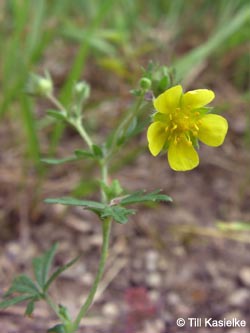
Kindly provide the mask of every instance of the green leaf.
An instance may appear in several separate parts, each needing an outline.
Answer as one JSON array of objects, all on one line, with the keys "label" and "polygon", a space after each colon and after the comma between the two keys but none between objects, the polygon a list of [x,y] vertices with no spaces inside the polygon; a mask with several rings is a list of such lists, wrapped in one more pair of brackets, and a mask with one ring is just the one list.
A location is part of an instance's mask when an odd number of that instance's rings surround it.
[{"label": "green leaf", "polygon": [[22,302],[28,300],[32,299],[32,296],[28,295],[19,295],[21,296],[17,296],[10,299],[5,300],[1,302],[0,303],[0,309],[5,309],[9,307]]},{"label": "green leaf", "polygon": [[84,158],[88,157],[89,158],[93,158],[95,157],[92,152],[85,150],[78,149],[74,151],[75,154],[77,158]]},{"label": "green leaf", "polygon": [[85,200],[81,200],[70,197],[64,197],[60,198],[48,198],[44,200],[46,202],[44,203],[55,204],[69,205],[76,206],[82,206],[87,208],[85,209],[95,210],[99,211],[105,208],[105,205],[101,203],[93,201]]},{"label": "green leaf", "polygon": [[129,91],[131,92],[130,93],[134,96],[138,97],[142,95],[142,89],[133,89]]},{"label": "green leaf", "polygon": [[66,331],[64,327],[64,325],[60,324],[58,324],[48,330],[47,332],[50,333],[66,333]]},{"label": "green leaf", "polygon": [[63,164],[69,162],[76,161],[78,158],[76,156],[73,156],[69,157],[60,159],[52,158],[42,158],[41,161],[48,164],[58,165],[59,164]]},{"label": "green leaf", "polygon": [[128,216],[134,214],[135,214],[135,210],[128,209],[124,207],[113,205],[115,206],[107,206],[101,213],[101,218],[112,217],[115,221],[119,223],[124,224],[128,222]]},{"label": "green leaf", "polygon": [[41,287],[43,291],[48,278],[48,274],[57,248],[57,244],[54,244],[53,246],[40,257],[33,259],[33,268],[36,279],[40,287]]},{"label": "green leaf", "polygon": [[27,305],[25,312],[26,317],[27,316],[31,316],[34,310],[35,305],[35,301],[37,300],[32,299],[32,301],[31,299]]},{"label": "green leaf", "polygon": [[100,181],[101,187],[102,189],[105,193],[108,199],[109,200],[110,200],[118,196],[123,192],[123,188],[121,186],[120,181],[119,183],[118,179],[114,179],[109,187],[105,182]]},{"label": "green leaf", "polygon": [[145,202],[154,202],[159,201],[172,202],[172,198],[168,196],[163,194],[159,194],[160,190],[156,190],[156,191],[149,193],[145,194],[144,195],[145,191],[139,191],[126,196],[127,197],[122,198],[120,202],[121,205],[125,205],[138,203]]},{"label": "green leaf", "polygon": [[44,291],[47,291],[52,282],[62,273],[67,269],[73,265],[79,258],[79,256],[75,258],[66,264],[62,266],[59,267],[50,277],[47,281],[45,286],[44,287]]},{"label": "green leaf", "polygon": [[91,146],[94,156],[97,158],[102,158],[103,156],[103,151],[101,147],[97,145],[92,145],[92,148]]},{"label": "green leaf", "polygon": [[64,121],[68,118],[66,117],[67,115],[63,113],[61,112],[63,111],[49,109],[48,111],[47,109],[47,114],[52,117],[58,120],[60,120]]},{"label": "green leaf", "polygon": [[13,293],[18,292],[16,293],[27,294],[31,296],[38,295],[40,294],[38,289],[34,282],[27,276],[25,275],[19,275],[14,279],[10,288],[5,294],[4,296],[7,297]]},{"label": "green leaf", "polygon": [[59,310],[60,318],[64,318],[65,322],[66,322],[70,323],[71,321],[71,317],[67,308],[64,306],[60,304],[59,306]]}]

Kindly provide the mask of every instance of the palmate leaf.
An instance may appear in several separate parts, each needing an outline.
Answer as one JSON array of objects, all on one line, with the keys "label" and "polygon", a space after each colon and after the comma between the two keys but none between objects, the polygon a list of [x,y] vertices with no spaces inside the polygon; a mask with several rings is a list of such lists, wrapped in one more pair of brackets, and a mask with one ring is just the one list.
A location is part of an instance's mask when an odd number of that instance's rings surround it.
[{"label": "palmate leaf", "polygon": [[4,300],[0,304],[0,309],[5,309],[13,305],[20,303],[24,301],[28,301],[26,308],[25,314],[29,316],[34,312],[35,302],[45,298],[47,290],[53,281],[64,271],[75,263],[79,257],[72,260],[66,264],[58,268],[54,273],[49,276],[49,272],[57,249],[57,244],[55,244],[41,256],[34,259],[32,263],[35,277],[37,281],[32,281],[29,277],[23,274],[16,277],[13,281],[11,286],[8,291],[4,295]]},{"label": "palmate leaf", "polygon": [[3,300],[5,301],[0,302],[0,309],[5,309],[11,306],[15,305],[24,301],[30,300],[33,299],[33,296],[27,295],[20,295],[9,299]]},{"label": "palmate leaf", "polygon": [[[106,204],[98,202],[86,200],[82,200],[76,199],[70,197],[58,198],[51,198],[45,199],[45,202],[51,204],[59,204],[77,206],[81,206],[96,213],[101,219],[111,217],[117,222],[123,224],[127,223],[129,215],[135,214],[135,210],[132,210],[125,207],[127,205],[146,202],[154,202],[161,201],[168,202],[173,200],[169,196],[162,194],[160,194],[161,190],[159,190],[149,193],[145,193],[145,191],[140,191],[121,197],[111,199],[110,204]],[[110,189],[104,184],[102,184],[103,189],[108,197],[114,194],[114,190],[111,185]],[[113,183],[114,187],[118,187],[117,183]],[[120,194],[121,187],[118,188]]]},{"label": "palmate leaf", "polygon": [[128,216],[134,214],[135,214],[135,210],[128,209],[124,207],[118,205],[114,205],[112,206],[108,206],[103,210],[101,214],[101,218],[112,217],[115,221],[119,223],[124,224],[128,222]]},{"label": "palmate leaf", "polygon": [[168,202],[172,202],[172,198],[166,195],[162,194],[160,194],[161,190],[156,190],[156,191],[149,193],[145,193],[145,191],[141,191],[135,192],[124,197],[120,200],[120,204],[123,205],[133,204],[147,202],[155,202],[159,201]]},{"label": "palmate leaf", "polygon": [[27,276],[23,274],[18,276],[13,280],[13,281],[11,286],[7,292],[5,293],[4,297],[7,297],[14,293],[27,294],[31,296],[35,296],[39,295],[39,290],[33,281]]},{"label": "palmate leaf", "polygon": [[87,200],[81,200],[70,197],[64,197],[60,198],[48,198],[44,200],[46,202],[44,203],[55,204],[69,205],[76,206],[82,206],[86,208],[87,209],[95,211],[100,211],[104,209],[105,208],[105,204],[93,201]]},{"label": "palmate leaf", "polygon": [[32,263],[35,277],[37,282],[43,291],[45,286],[48,279],[49,270],[50,270],[53,259],[57,248],[57,244],[54,244],[52,247],[41,256],[34,259]]},{"label": "palmate leaf", "polygon": [[46,283],[44,287],[44,291],[47,291],[52,282],[63,272],[70,267],[78,260],[80,256],[78,256],[66,264],[62,266],[59,267],[49,278]]},{"label": "palmate leaf", "polygon": [[[0,303],[0,309],[5,309],[16,304],[20,303],[24,301],[29,301],[26,308],[25,314],[27,315],[31,315],[34,309],[34,305],[36,301],[41,300],[42,296],[38,288],[34,282],[27,276],[23,274],[18,276],[13,280],[13,281],[11,286],[4,296],[5,299]],[[16,296],[12,296],[12,294],[20,294]]]}]

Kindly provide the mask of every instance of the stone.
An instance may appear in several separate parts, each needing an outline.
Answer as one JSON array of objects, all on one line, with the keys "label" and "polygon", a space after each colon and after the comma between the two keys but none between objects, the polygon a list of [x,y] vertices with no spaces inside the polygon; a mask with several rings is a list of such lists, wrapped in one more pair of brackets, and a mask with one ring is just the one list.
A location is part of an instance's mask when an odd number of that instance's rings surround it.
[{"label": "stone", "polygon": [[235,291],[229,296],[228,301],[229,305],[234,306],[245,306],[243,305],[250,301],[250,292],[248,289],[244,288],[240,288]]},{"label": "stone", "polygon": [[241,283],[245,286],[250,287],[250,267],[244,267],[240,270],[239,274],[239,278]]},{"label": "stone", "polygon": [[109,302],[111,303],[107,303],[103,306],[102,311],[105,317],[106,316],[110,318],[114,318],[118,316],[119,314],[119,310],[116,304]]},{"label": "stone", "polygon": [[146,278],[146,282],[149,287],[154,288],[159,288],[161,284],[162,280],[161,275],[159,273],[155,272],[148,274]]}]

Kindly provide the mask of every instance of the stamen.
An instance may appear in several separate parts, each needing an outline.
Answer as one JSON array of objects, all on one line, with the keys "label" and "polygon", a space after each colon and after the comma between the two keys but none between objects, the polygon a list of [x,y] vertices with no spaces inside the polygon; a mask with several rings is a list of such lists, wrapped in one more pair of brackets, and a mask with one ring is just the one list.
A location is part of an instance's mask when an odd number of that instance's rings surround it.
[{"label": "stamen", "polygon": [[174,124],[171,130],[172,133],[178,126],[175,124]]}]

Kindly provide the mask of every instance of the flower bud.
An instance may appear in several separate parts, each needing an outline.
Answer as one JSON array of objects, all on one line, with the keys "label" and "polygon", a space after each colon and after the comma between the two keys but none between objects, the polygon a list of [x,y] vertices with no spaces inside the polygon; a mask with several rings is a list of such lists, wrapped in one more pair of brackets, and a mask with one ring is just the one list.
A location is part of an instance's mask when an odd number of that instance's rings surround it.
[{"label": "flower bud", "polygon": [[47,96],[52,93],[53,89],[53,83],[49,75],[47,73],[46,77],[44,77],[31,73],[33,74],[30,74],[26,89],[26,92],[29,94],[36,96]]},{"label": "flower bud", "polygon": [[145,90],[148,90],[151,86],[152,83],[150,79],[146,77],[142,77],[140,80],[140,87]]},{"label": "flower bud", "polygon": [[84,81],[80,81],[75,84],[74,89],[75,96],[77,101],[81,104],[86,100],[89,98],[90,94],[90,87],[88,83]]}]

